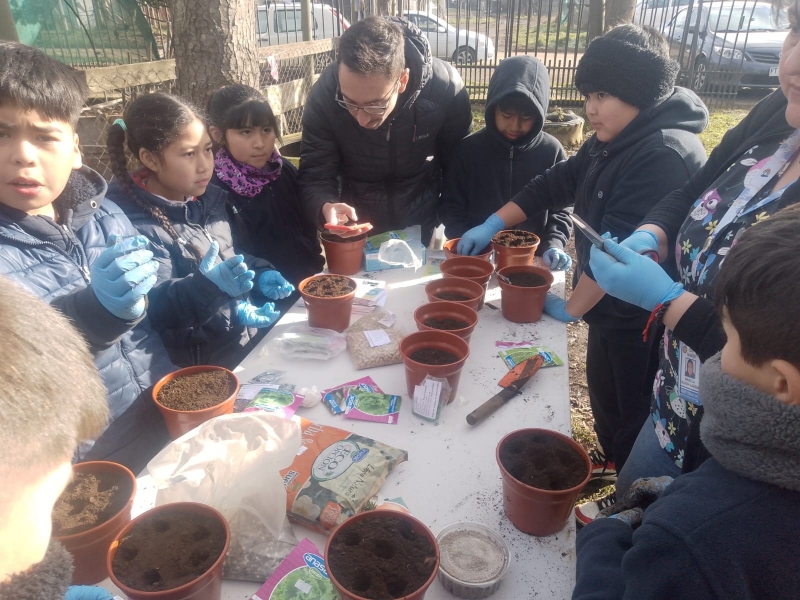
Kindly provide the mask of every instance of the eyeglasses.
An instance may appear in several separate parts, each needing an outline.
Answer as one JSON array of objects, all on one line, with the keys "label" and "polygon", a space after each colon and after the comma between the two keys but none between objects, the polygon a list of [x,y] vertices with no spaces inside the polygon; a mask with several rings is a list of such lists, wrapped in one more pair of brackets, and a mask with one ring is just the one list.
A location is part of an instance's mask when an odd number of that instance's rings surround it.
[{"label": "eyeglasses", "polygon": [[334,99],[341,107],[356,115],[360,109],[361,110],[370,115],[384,115],[388,108],[390,103],[388,99],[397,89],[401,80],[398,79],[388,94],[381,99],[381,101],[386,101],[386,104],[382,106],[376,105],[361,106],[348,102],[344,100],[340,89],[338,88]]}]

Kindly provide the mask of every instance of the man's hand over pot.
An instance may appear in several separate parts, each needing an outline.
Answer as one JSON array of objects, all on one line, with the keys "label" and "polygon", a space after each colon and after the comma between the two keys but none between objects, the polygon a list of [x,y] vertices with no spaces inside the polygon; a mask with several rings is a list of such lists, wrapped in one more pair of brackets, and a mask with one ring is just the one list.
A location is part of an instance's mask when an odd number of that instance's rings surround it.
[{"label": "man's hand over pot", "polygon": [[[343,203],[325,203],[322,207],[322,214],[326,223],[337,225],[347,225],[351,222],[356,222],[358,219],[355,209],[347,204]],[[363,231],[355,231],[351,232],[341,231],[335,231],[336,235],[343,238],[353,237],[363,234]]]}]

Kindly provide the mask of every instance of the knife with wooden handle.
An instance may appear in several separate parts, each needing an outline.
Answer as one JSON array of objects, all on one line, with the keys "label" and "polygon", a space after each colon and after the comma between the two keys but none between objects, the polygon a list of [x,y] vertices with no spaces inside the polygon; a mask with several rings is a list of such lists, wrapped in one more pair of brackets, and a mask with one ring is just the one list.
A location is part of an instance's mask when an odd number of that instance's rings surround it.
[{"label": "knife with wooden handle", "polygon": [[544,359],[541,355],[537,355],[529,360],[521,375],[517,380],[467,415],[466,420],[468,424],[474,426],[489,416],[520,392],[522,388],[544,364]]}]

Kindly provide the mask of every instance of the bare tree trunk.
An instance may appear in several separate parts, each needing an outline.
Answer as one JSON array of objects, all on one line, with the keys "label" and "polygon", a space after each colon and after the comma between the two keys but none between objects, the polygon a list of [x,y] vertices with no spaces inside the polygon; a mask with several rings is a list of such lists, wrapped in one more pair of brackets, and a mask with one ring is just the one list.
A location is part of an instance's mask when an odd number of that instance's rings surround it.
[{"label": "bare tree trunk", "polygon": [[0,40],[11,41],[19,41],[18,35],[16,29],[14,20],[11,11],[10,2],[7,0],[0,0]]},{"label": "bare tree trunk", "polygon": [[604,32],[618,25],[633,22],[635,7],[635,0],[608,0]]},{"label": "bare tree trunk", "polygon": [[593,39],[602,35],[604,29],[605,17],[604,10],[605,12],[604,0],[589,0],[589,19],[587,37],[587,43]]},{"label": "bare tree trunk", "polygon": [[234,83],[243,83],[259,89],[259,67],[256,38],[256,3],[252,0],[172,0],[173,32],[174,53],[176,61],[177,89],[180,96],[203,108],[210,93],[222,86]]}]

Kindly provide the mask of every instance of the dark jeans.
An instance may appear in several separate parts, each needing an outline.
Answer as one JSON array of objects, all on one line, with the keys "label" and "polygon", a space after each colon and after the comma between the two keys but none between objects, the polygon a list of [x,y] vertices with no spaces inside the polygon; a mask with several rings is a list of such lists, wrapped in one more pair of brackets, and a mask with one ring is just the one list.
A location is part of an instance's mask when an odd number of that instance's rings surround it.
[{"label": "dark jeans", "polygon": [[615,462],[617,473],[621,470],[631,451],[644,422],[648,419],[653,383],[658,364],[658,341],[660,337],[657,331],[651,332],[647,342],[642,341],[642,332],[635,329],[611,329],[589,326],[586,366],[588,388],[596,433],[607,458]]}]

